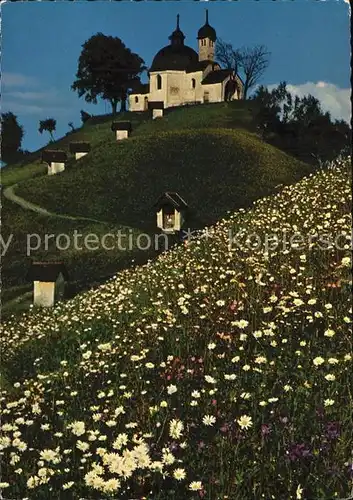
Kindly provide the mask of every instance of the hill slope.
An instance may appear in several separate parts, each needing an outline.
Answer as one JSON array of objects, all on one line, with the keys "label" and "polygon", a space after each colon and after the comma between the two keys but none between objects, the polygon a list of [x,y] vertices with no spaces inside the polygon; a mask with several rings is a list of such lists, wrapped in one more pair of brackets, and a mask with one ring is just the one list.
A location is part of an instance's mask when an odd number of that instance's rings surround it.
[{"label": "hill slope", "polygon": [[177,191],[187,202],[194,213],[193,225],[201,227],[222,217],[227,211],[249,206],[256,198],[270,194],[278,184],[290,184],[309,172],[309,167],[263,142],[255,135],[243,130],[213,129],[195,129],[191,130],[177,130],[135,137],[118,144],[112,138],[97,146],[92,153],[76,164],[71,164],[63,174],[34,180],[21,185],[17,192],[25,198],[53,211],[88,216],[121,224],[153,228],[155,224],[154,202],[165,191]]},{"label": "hill slope", "polygon": [[[125,271],[102,286],[46,312],[34,312],[4,325],[2,366],[9,389],[1,391],[6,408],[2,415],[3,479],[8,497],[55,498],[64,487],[68,499],[113,496],[123,499],[147,497],[156,500],[173,500],[203,498],[287,499],[292,498],[346,498],[351,490],[352,374],[350,267],[351,188],[349,161],[286,188],[281,194],[257,202],[249,212],[241,210],[211,227],[211,239],[196,238],[135,271]],[[278,237],[278,245],[264,253],[264,247],[250,248],[245,237],[256,233],[264,244],[270,235]],[[325,240],[346,234],[346,242],[323,247],[319,239],[311,236],[323,228]],[[290,235],[303,235],[304,247],[284,246]],[[229,246],[229,232],[243,236],[238,245]],[[17,458],[11,460],[10,453],[15,450]]]},{"label": "hill slope", "polygon": [[52,259],[58,257],[65,260],[73,281],[85,282],[86,286],[120,269],[134,258],[142,262],[153,256],[155,252],[138,252],[134,241],[132,251],[127,255],[121,250],[108,252],[101,248],[88,252],[73,248],[63,251],[55,247],[53,241],[28,254],[26,246],[26,235],[38,234],[42,242],[48,233],[57,237],[63,233],[71,237],[75,229],[85,236],[94,233],[100,238],[108,232],[116,234],[122,226],[130,228],[136,235],[142,232],[155,233],[155,215],[152,205],[163,191],[176,190],[186,199],[192,211],[185,227],[195,228],[213,223],[230,210],[250,206],[252,201],[272,192],[278,184],[290,184],[307,173],[310,168],[260,140],[254,132],[256,125],[251,102],[233,102],[168,110],[163,120],[152,120],[149,113],[126,113],[116,118],[133,122],[133,136],[128,140],[117,144],[110,129],[112,116],[93,117],[82,128],[50,145],[54,149],[67,148],[71,140],[90,140],[92,147],[91,153],[77,162],[71,156],[65,171],[60,175],[48,177],[44,165],[39,163],[40,151],[32,154],[33,162],[26,165],[5,168],[1,173],[3,186],[12,186],[15,194],[53,213],[71,217],[86,217],[103,221],[101,225],[60,220],[23,210],[7,200],[3,200],[2,215],[2,232],[5,240],[13,233],[13,241],[3,260],[3,286],[12,298],[17,287],[25,284],[30,258]]},{"label": "hill slope", "polygon": [[[206,128],[210,127],[237,128],[243,128],[250,131],[256,131],[255,111],[257,107],[251,102],[235,101],[231,103],[221,103],[198,106],[167,109],[163,120],[151,120],[151,112],[130,112],[120,113],[116,116],[117,120],[130,121],[135,135],[153,134],[161,130],[171,130],[183,128]],[[40,163],[42,151],[47,148],[68,150],[70,141],[90,141],[92,148],[111,137],[111,129],[112,115],[102,115],[93,117],[84,123],[82,127],[30,154],[20,164],[8,166],[0,170],[2,186],[7,186],[36,176],[45,175],[47,170],[45,165]]]}]

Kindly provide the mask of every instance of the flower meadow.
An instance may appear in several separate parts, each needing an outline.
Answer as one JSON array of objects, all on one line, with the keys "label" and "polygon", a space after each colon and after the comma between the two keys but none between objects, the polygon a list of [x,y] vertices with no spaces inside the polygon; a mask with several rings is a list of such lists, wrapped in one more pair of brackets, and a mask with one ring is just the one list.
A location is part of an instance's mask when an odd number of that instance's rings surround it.
[{"label": "flower meadow", "polygon": [[[106,283],[50,310],[34,310],[2,324],[2,349],[1,490],[5,499],[30,499],[247,500],[335,499],[350,497],[353,485],[352,437],[353,433],[351,295],[351,211],[350,158],[337,160],[331,166],[270,197],[256,201],[250,209],[234,212],[208,229],[209,237],[196,236],[143,266],[123,271]],[[267,250],[248,244],[252,233],[264,239],[269,233],[278,235],[281,244]],[[310,241],[305,247],[284,244],[284,236],[301,233]],[[328,244],[323,248],[315,234],[324,234],[333,238],[340,234],[340,245]],[[242,244],[229,246],[229,230],[242,236]]]}]

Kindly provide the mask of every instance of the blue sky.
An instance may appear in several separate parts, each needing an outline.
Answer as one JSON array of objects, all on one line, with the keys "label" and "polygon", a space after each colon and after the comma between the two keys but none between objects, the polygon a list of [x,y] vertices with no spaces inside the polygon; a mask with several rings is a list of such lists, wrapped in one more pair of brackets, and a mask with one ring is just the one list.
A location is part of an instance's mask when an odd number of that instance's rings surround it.
[{"label": "blue sky", "polygon": [[70,89],[76,73],[78,59],[84,42],[98,32],[119,37],[133,51],[138,53],[149,66],[158,50],[169,43],[168,37],[175,27],[176,15],[180,13],[180,25],[186,37],[185,44],[197,49],[197,31],[205,22],[205,8],[209,9],[210,24],[216,29],[218,37],[238,47],[265,44],[271,53],[271,63],[261,82],[266,85],[275,85],[284,80],[290,84],[292,91],[299,94],[314,93],[334,116],[348,120],[350,115],[350,66],[349,5],[342,1],[327,1],[323,2],[298,0],[277,2],[263,0],[259,2],[243,0],[239,2],[174,2],[111,2],[105,1],[97,2],[22,2],[6,3],[2,5],[2,112],[13,111],[25,130],[24,149],[34,150],[47,143],[46,133],[39,135],[38,128],[39,120],[53,116],[57,121],[56,137],[62,136],[69,130],[68,122],[73,122],[75,126],[80,126],[80,109],[95,114],[110,112],[110,105],[102,102],[97,105],[88,104]]}]

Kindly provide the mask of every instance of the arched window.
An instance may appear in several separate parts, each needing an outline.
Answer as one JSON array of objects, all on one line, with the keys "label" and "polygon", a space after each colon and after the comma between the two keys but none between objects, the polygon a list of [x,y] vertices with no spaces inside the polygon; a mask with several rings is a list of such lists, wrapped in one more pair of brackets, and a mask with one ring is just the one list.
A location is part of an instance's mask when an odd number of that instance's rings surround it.
[{"label": "arched window", "polygon": [[196,81],[193,77],[192,81],[191,79],[192,87],[194,90],[196,86]]},{"label": "arched window", "polygon": [[161,75],[157,75],[157,90],[163,89],[162,88],[162,79]]},{"label": "arched window", "polygon": [[138,103],[139,100],[137,96],[135,98],[135,103]]}]

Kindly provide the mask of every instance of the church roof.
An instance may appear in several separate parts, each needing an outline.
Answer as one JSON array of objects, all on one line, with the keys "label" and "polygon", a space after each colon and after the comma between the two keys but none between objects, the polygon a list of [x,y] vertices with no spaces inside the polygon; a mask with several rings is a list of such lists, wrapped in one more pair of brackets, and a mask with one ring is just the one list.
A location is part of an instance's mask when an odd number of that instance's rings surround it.
[{"label": "church roof", "polygon": [[185,37],[179,26],[179,14],[177,17],[177,27],[176,29],[169,38],[171,42],[170,46],[163,47],[156,55],[149,70],[151,72],[156,71],[175,70],[184,71],[194,64],[198,61],[198,53],[190,47],[184,45],[184,41]]},{"label": "church roof", "polygon": [[116,121],[111,123],[111,130],[114,131],[120,130],[124,131],[128,131],[131,132],[132,130],[132,125],[130,121]]},{"label": "church roof", "polygon": [[222,70],[218,70],[208,73],[206,77],[202,80],[201,84],[203,85],[220,83],[224,81],[227,77],[233,73],[233,70],[223,69]]},{"label": "church roof", "polygon": [[27,275],[28,280],[32,281],[51,282],[55,282],[57,279],[60,273],[62,273],[65,279],[68,280],[68,274],[65,265],[61,262],[33,262],[31,266]]},{"label": "church roof", "polygon": [[161,208],[166,205],[171,205],[175,208],[181,210],[179,209],[184,209],[188,206],[184,199],[178,194],[178,193],[169,191],[162,194],[154,205],[155,208],[159,210]]},{"label": "church roof", "polygon": [[151,110],[158,109],[156,110],[164,109],[164,101],[149,101],[148,104],[148,109]]},{"label": "church roof", "polygon": [[134,88],[132,93],[135,94],[147,94],[150,92],[150,88],[149,83],[144,84],[142,83],[138,83]]},{"label": "church roof", "polygon": [[206,22],[204,26],[202,26],[198,32],[198,39],[201,39],[208,38],[215,42],[217,38],[215,29],[211,26],[209,25],[208,18],[208,9],[206,9]]},{"label": "church roof", "polygon": [[89,152],[91,149],[90,143],[88,142],[82,141],[79,141],[75,142],[71,142],[69,146],[70,152],[72,153]]},{"label": "church roof", "polygon": [[206,61],[198,61],[194,64],[189,67],[186,72],[188,73],[200,71],[204,71],[209,65],[213,65],[213,69],[216,66],[220,67],[219,64],[213,61],[209,60],[204,60]]},{"label": "church roof", "polygon": [[65,151],[61,150],[46,150],[42,151],[42,162],[48,163],[55,162],[66,162],[67,160],[67,155]]},{"label": "church roof", "polygon": [[151,66],[149,72],[157,71],[172,70],[177,70],[184,71],[195,65],[198,61],[198,54],[192,48],[182,44],[178,45],[170,45],[163,48],[158,52],[154,58]]}]

